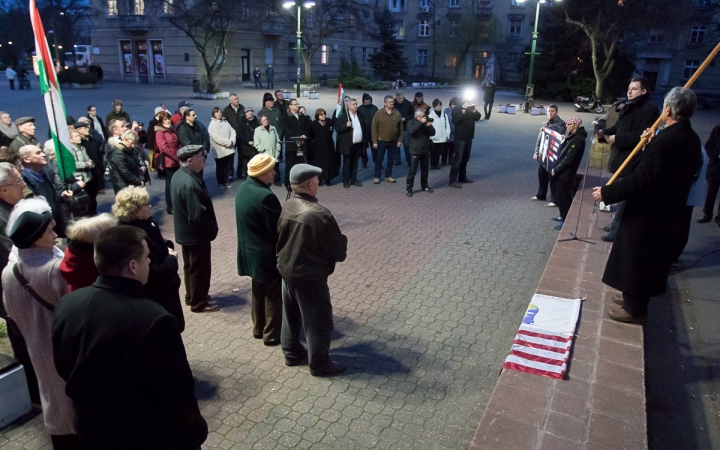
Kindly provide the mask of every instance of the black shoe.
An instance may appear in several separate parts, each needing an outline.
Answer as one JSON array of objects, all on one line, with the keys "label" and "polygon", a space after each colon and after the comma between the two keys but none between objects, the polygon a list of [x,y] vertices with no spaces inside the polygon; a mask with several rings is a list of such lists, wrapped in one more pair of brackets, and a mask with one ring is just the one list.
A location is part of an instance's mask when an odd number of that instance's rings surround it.
[{"label": "black shoe", "polygon": [[600,237],[602,238],[600,239],[605,242],[614,242],[614,237],[609,235],[608,235]]},{"label": "black shoe", "polygon": [[166,210],[166,213],[169,215],[173,215],[173,211],[171,210]]},{"label": "black shoe", "polygon": [[357,181],[351,183],[352,185],[358,187],[362,187],[363,185],[363,184]]},{"label": "black shoe", "polygon": [[278,181],[279,182],[275,182],[274,185],[275,186],[282,186],[282,183]]},{"label": "black shoe", "polygon": [[608,232],[610,232],[611,228],[611,226],[609,225],[604,227],[603,226],[603,231]]},{"label": "black shoe", "polygon": [[324,186],[325,182],[321,180],[320,180],[318,185],[320,186]]},{"label": "black shoe", "polygon": [[265,346],[272,347],[277,346],[281,344],[282,343],[278,340],[279,341],[265,341],[264,344]]},{"label": "black shoe", "polygon": [[326,184],[326,186],[331,186],[331,182],[329,181],[327,181]]},{"label": "black shoe", "polygon": [[465,178],[467,179],[457,180],[461,183],[473,183],[473,181],[469,179]]},{"label": "black shoe", "polygon": [[216,304],[207,304],[197,309],[192,309],[190,310],[194,313],[203,313],[214,312],[219,310],[219,306]]},{"label": "black shoe", "polygon": [[257,335],[259,334],[253,334],[254,339],[262,339],[263,337],[263,335],[261,334]]},{"label": "black shoe", "polygon": [[453,181],[454,182],[450,182],[449,186],[454,188],[461,189],[462,187],[462,186],[459,182]]},{"label": "black shoe", "polygon": [[412,197],[413,195],[413,191],[411,190],[407,190],[406,194],[408,197]]},{"label": "black shoe", "polygon": [[332,362],[330,366],[326,368],[316,370],[310,367],[310,375],[317,377],[324,377],[336,375],[344,372],[347,370],[347,366],[338,363]]},{"label": "black shoe", "polygon": [[292,359],[285,358],[285,365],[291,367],[296,366],[307,365],[308,363],[308,355],[306,351],[304,356],[298,359]]},{"label": "black shoe", "polygon": [[432,193],[434,192],[433,189],[432,189],[428,187],[422,189],[423,192]]},{"label": "black shoe", "polygon": [[351,185],[348,183],[343,183],[344,188],[350,188]]},{"label": "black shoe", "polygon": [[702,218],[697,220],[697,223],[707,223],[711,221],[712,220],[712,216],[710,215],[704,215]]}]

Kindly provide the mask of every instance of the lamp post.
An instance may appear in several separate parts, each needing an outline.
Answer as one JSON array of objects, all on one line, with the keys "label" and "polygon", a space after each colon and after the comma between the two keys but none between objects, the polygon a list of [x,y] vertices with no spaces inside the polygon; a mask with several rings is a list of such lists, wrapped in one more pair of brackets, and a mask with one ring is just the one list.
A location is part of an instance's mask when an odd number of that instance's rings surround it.
[{"label": "lamp post", "polygon": [[[524,111],[526,112],[530,112],[530,108],[533,100],[534,92],[533,78],[535,57],[538,54],[536,50],[538,35],[538,25],[539,21],[540,5],[553,0],[537,0],[534,27],[532,35],[531,53],[525,53],[531,55],[528,79],[528,83],[526,87]],[[516,0],[520,3],[524,3],[528,0]],[[554,0],[558,2],[563,0]]]},{"label": "lamp post", "polygon": [[295,0],[293,1],[287,1],[283,3],[283,8],[289,9],[293,7],[297,7],[297,29],[296,34],[297,38],[296,49],[297,68],[296,81],[296,98],[300,98],[301,66],[300,68],[301,60],[302,43],[301,40],[302,35],[301,26],[301,14],[303,6],[308,9],[316,5],[314,0]]}]

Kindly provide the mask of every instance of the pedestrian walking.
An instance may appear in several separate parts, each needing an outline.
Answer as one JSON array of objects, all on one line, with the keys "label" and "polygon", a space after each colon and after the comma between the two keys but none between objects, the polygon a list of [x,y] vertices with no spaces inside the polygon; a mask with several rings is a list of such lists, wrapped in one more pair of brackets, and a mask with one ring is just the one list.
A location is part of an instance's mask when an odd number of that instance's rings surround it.
[{"label": "pedestrian walking", "polygon": [[496,84],[493,82],[489,82],[483,86],[483,93],[485,120],[489,120],[491,115],[495,97],[496,89]]},{"label": "pedestrian walking", "polygon": [[10,66],[8,66],[5,71],[6,77],[9,83],[10,87],[11,90],[15,90],[15,82],[17,79],[17,74],[14,69]]}]

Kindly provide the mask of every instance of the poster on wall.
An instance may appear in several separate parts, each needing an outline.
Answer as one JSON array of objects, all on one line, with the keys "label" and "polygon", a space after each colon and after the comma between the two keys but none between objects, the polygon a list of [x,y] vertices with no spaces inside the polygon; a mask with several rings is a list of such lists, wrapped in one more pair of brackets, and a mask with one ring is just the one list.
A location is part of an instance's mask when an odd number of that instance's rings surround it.
[{"label": "poster on wall", "polygon": [[151,40],[150,43],[152,51],[153,59],[153,66],[155,75],[165,75],[165,67],[163,47],[163,40]]},{"label": "poster on wall", "polygon": [[134,70],[132,54],[132,48],[130,40],[120,40],[119,43],[120,43],[121,55],[123,67],[123,74],[133,74]]},{"label": "poster on wall", "polygon": [[148,62],[147,41],[136,41],[138,60],[138,73],[142,75],[147,75],[149,72]]}]

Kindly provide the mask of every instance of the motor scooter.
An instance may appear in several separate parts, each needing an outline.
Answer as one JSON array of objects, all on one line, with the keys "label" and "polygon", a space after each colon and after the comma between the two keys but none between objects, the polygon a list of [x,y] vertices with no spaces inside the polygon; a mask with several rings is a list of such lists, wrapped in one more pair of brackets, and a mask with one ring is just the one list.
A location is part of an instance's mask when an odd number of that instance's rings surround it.
[{"label": "motor scooter", "polygon": [[594,112],[600,114],[604,112],[604,107],[601,102],[599,98],[593,93],[592,100],[592,104],[590,104],[590,98],[586,97],[576,96],[575,101],[574,108],[576,112]]}]

